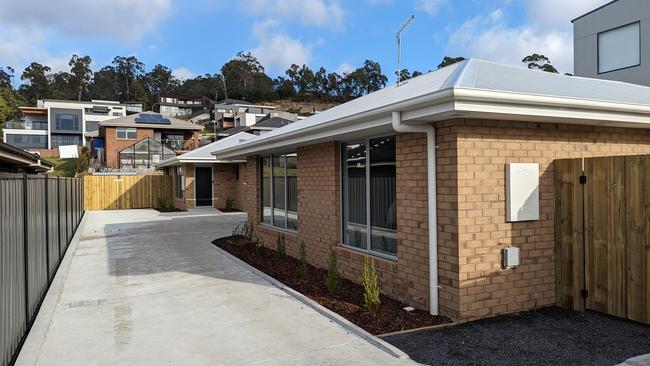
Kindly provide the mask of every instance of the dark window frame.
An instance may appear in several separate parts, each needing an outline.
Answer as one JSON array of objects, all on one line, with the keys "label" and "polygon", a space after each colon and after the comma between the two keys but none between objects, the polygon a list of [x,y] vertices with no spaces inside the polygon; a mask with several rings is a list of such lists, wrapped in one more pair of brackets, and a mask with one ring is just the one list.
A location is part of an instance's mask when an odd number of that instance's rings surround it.
[{"label": "dark window frame", "polygon": [[[605,30],[597,33],[596,38],[596,48],[597,74],[600,75],[614,72],[628,69],[641,66],[642,64],[642,45],[641,47],[642,41],[641,22],[640,20]],[[600,65],[600,39],[601,35],[606,33],[630,26],[638,23],[639,33],[639,41],[638,45],[639,49],[639,60],[638,64],[632,65],[610,70],[604,71],[601,72]]]},{"label": "dark window frame", "polygon": [[[393,261],[398,261],[397,246],[394,254],[386,252],[379,251],[372,248],[372,219],[371,184],[371,154],[370,141],[378,139],[392,137],[397,142],[396,135],[379,135],[377,136],[372,136],[361,139],[355,139],[341,143],[339,151],[339,161],[341,170],[340,177],[340,205],[341,223],[340,227],[341,241],[341,246],[351,250],[357,251],[365,254]],[[365,210],[366,230],[365,247],[361,248],[351,244],[346,243],[346,231],[348,211],[346,210],[348,189],[347,184],[347,162],[346,147],[350,144],[365,144]],[[397,151],[395,151],[395,164],[397,159]],[[397,172],[395,172],[395,179],[397,179]]]}]

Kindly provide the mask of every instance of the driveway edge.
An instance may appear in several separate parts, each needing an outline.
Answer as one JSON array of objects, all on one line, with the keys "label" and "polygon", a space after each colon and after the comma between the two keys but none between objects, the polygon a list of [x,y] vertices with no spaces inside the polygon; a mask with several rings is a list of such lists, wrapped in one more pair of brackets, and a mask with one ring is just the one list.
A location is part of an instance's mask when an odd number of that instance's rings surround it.
[{"label": "driveway edge", "polygon": [[377,337],[364,330],[336,313],[324,307],[318,303],[279,281],[220,248],[213,245],[216,250],[221,254],[230,259],[240,266],[245,268],[264,280],[300,301],[314,310],[330,319],[346,330],[358,336],[379,349],[398,359],[411,359],[408,355],[396,347]]},{"label": "driveway edge", "polygon": [[15,366],[24,365],[34,365],[38,363],[41,348],[44,343],[57,305],[64,287],[65,281],[69,273],[71,262],[87,223],[89,212],[86,211],[69,245],[53,279],[38,312],[36,318],[15,362]]}]

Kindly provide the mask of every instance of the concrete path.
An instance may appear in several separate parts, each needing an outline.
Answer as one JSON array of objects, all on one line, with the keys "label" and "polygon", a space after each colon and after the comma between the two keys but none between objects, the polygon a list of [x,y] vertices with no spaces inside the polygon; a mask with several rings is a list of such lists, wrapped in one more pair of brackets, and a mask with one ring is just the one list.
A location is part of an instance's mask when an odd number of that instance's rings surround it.
[{"label": "concrete path", "polygon": [[72,244],[47,296],[34,326],[18,358],[17,365],[244,365],[253,364],[276,365],[320,365],[327,364],[374,365],[412,364],[411,360],[399,360],[371,345],[217,252],[209,242],[217,237],[230,235],[233,227],[244,219],[243,214],[223,214],[207,211],[162,214],[152,210],[88,212],[77,242]]}]

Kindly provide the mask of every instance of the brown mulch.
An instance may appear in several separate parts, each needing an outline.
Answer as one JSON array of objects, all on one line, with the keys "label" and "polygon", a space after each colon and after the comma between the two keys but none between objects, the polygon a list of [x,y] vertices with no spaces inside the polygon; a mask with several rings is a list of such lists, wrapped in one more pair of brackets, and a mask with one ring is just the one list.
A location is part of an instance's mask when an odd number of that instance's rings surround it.
[{"label": "brown mulch", "polygon": [[240,212],[244,212],[238,209],[232,208],[218,208],[218,210],[224,213],[229,213]]},{"label": "brown mulch", "polygon": [[163,213],[174,212],[185,212],[186,210],[179,209],[175,208],[153,208],[159,212]]},{"label": "brown mulch", "polygon": [[417,310],[410,312],[403,310],[407,305],[385,296],[381,295],[381,306],[373,313],[369,312],[363,305],[363,286],[343,278],[335,294],[330,294],[325,284],[326,270],[321,269],[308,265],[307,274],[304,278],[300,271],[300,261],[287,255],[282,263],[274,250],[264,247],[257,248],[240,238],[227,237],[215,240],[213,244],[223,249],[247,263],[280,281],[286,285],[314,300],[325,307],[337,313],[358,326],[375,335],[442,324],[452,322],[449,318],[441,316],[432,316],[428,312]]}]

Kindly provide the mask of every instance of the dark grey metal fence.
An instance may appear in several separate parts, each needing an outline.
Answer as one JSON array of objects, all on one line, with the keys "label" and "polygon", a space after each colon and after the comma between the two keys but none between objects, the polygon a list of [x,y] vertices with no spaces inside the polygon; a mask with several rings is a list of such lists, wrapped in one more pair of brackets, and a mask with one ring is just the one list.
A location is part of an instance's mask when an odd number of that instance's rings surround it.
[{"label": "dark grey metal fence", "polygon": [[13,174],[0,174],[0,365],[12,364],[35,318],[41,303],[80,221],[83,215],[83,180],[79,178],[64,178],[41,175]]}]

